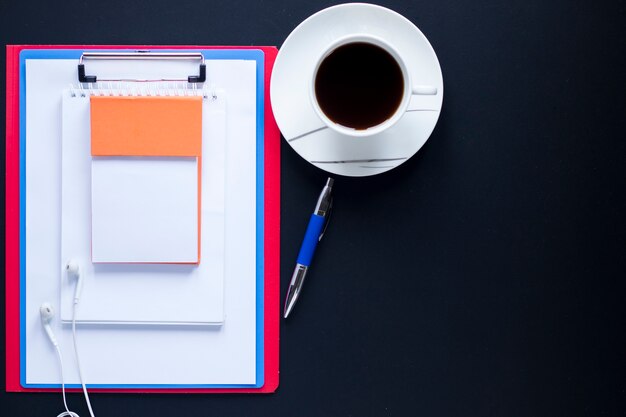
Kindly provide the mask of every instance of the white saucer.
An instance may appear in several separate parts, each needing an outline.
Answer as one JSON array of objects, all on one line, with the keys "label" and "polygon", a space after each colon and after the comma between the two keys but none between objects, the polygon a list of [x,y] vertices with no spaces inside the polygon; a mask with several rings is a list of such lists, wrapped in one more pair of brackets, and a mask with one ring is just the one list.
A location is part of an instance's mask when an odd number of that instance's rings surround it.
[{"label": "white saucer", "polygon": [[[275,62],[271,80],[270,95],[274,114],[282,134],[295,151],[308,161],[319,168],[335,174],[350,176],[367,176],[381,173],[400,165],[419,150],[433,131],[441,110],[443,95],[443,82],[441,70],[437,57],[431,45],[418,28],[400,14],[380,6],[358,3],[350,3],[327,8],[311,16],[294,29],[281,47]],[[337,39],[352,34],[368,34],[384,39],[394,46],[405,61],[414,83],[436,86],[439,94],[433,96],[417,95],[412,97],[408,112],[393,127],[378,135],[356,138],[342,135],[327,127],[317,115],[311,103],[309,95],[309,84],[312,78],[316,59],[328,45]]]}]

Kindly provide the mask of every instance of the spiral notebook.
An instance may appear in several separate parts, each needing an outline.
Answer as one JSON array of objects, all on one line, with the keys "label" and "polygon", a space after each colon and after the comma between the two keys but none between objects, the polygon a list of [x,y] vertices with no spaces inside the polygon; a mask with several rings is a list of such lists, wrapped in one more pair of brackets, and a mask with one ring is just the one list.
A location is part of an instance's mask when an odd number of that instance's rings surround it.
[{"label": "spiral notebook", "polygon": [[[75,259],[81,262],[86,290],[78,322],[97,324],[222,325],[224,321],[225,237],[226,228],[225,205],[238,206],[242,197],[248,205],[254,192],[254,170],[240,171],[240,175],[248,178],[248,192],[238,187],[226,195],[226,164],[252,167],[254,146],[247,151],[231,153],[228,161],[226,145],[228,140],[226,103],[231,95],[233,110],[248,107],[249,111],[241,113],[230,133],[236,138],[256,138],[255,83],[255,61],[214,60],[208,63],[209,73],[217,84],[212,88],[181,89],[177,82],[135,86],[122,83],[97,82],[87,88],[72,86],[61,91],[61,260]],[[246,229],[229,226],[231,234],[246,237],[250,254],[246,276],[252,273],[254,240],[254,208],[239,219]],[[61,281],[61,320],[71,321],[73,290],[71,283]],[[48,60],[26,60],[26,82],[47,71]],[[27,139],[36,140],[42,127],[35,121],[27,122]],[[35,207],[43,207],[40,193],[33,193],[30,199]],[[30,167],[34,178],[40,170],[26,163],[27,177]],[[44,102],[39,99],[32,105],[35,112]],[[225,77],[219,73],[237,73],[237,78]],[[66,71],[74,68],[72,62],[65,62]],[[117,68],[120,62],[112,61],[111,66]],[[154,61],[142,63],[150,68]],[[248,158],[245,163],[234,158]]]},{"label": "spiral notebook", "polygon": [[[39,323],[38,307],[44,300],[58,307],[53,329],[71,360],[71,306],[74,287],[63,270],[68,260],[79,260],[85,278],[77,321],[82,366],[89,386],[99,391],[162,392],[274,392],[278,383],[279,136],[266,92],[276,51],[273,47],[7,46],[7,207],[6,354],[8,391],[58,390],[60,378],[52,349]],[[67,359],[66,383],[77,389],[78,377],[72,361]]]}]

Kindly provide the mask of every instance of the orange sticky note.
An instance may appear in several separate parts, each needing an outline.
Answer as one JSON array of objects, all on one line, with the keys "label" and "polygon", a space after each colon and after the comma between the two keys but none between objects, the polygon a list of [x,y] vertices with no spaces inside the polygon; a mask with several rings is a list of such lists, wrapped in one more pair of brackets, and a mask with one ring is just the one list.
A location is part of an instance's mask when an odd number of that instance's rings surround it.
[{"label": "orange sticky note", "polygon": [[91,96],[91,152],[93,156],[201,156],[202,140],[202,97],[121,97]]}]

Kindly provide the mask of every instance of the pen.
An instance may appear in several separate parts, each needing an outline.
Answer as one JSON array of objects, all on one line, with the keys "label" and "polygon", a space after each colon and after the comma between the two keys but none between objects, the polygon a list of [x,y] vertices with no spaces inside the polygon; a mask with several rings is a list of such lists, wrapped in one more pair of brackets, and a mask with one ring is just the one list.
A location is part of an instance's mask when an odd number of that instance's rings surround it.
[{"label": "pen", "polygon": [[326,229],[332,205],[332,188],[334,180],[329,177],[318,199],[317,204],[309,221],[307,228],[298,256],[296,266],[291,279],[286,298],[284,308],[284,318],[287,318],[294,306],[300,294],[303,282],[318,243],[321,239]]}]

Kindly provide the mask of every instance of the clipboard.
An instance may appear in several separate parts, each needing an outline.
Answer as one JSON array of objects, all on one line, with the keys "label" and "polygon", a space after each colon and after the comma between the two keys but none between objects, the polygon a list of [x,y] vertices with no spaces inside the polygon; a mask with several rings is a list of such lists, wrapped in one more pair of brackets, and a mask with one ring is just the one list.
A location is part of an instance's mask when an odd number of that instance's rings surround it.
[{"label": "clipboard", "polygon": [[[263,230],[263,244],[257,250],[263,261],[257,264],[261,286],[257,292],[257,303],[262,306],[262,314],[257,316],[257,334],[262,340],[257,349],[257,357],[262,365],[257,370],[256,384],[238,385],[223,384],[174,386],[149,384],[134,386],[98,386],[91,388],[94,392],[195,393],[272,393],[278,386],[279,278],[279,219],[280,173],[280,136],[272,114],[268,91],[271,71],[277,51],[272,47],[134,46],[79,46],[75,45],[47,46],[16,45],[7,47],[7,88],[6,203],[6,389],[13,392],[28,391],[58,391],[58,386],[25,384],[25,364],[23,351],[25,341],[24,316],[24,281],[23,272],[25,243],[24,238],[24,220],[21,212],[23,201],[23,180],[24,151],[22,140],[24,133],[23,119],[25,114],[24,101],[20,96],[25,74],[20,56],[23,51],[110,51],[131,52],[137,50],[170,51],[174,50],[186,53],[202,50],[221,51],[224,55],[236,59],[239,51],[260,51],[264,58],[258,86],[262,93],[263,126],[258,133],[258,137],[263,137],[262,152],[256,155],[262,169],[261,181],[257,177],[257,196],[263,196],[263,203],[257,210],[257,219]],[[198,73],[190,76],[202,79],[202,65]],[[93,76],[88,72],[82,72],[84,77]]]}]

